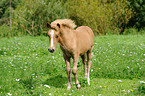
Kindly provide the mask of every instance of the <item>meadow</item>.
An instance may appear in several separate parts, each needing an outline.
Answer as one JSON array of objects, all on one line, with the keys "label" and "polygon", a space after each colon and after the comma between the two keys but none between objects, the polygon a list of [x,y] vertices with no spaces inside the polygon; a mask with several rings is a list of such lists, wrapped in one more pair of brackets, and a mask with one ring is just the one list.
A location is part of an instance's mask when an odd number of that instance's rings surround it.
[{"label": "meadow", "polygon": [[78,67],[78,80],[80,81],[82,88],[78,90],[74,84],[74,78],[71,74],[72,80],[72,86],[71,90],[67,90],[67,76],[66,72],[65,63],[63,59],[62,53],[58,45],[54,54],[50,54],[48,51],[49,42],[48,37],[44,36],[40,36],[34,37],[26,36],[7,38],[0,38],[0,96],[42,96],[71,96],[69,95],[76,96],[141,96],[145,95],[145,35],[114,35],[110,36],[96,36],[94,46],[92,57],[92,63],[90,75],[90,81],[91,85],[89,86],[87,85],[87,81],[84,77],[83,65],[80,58],[79,60]]}]

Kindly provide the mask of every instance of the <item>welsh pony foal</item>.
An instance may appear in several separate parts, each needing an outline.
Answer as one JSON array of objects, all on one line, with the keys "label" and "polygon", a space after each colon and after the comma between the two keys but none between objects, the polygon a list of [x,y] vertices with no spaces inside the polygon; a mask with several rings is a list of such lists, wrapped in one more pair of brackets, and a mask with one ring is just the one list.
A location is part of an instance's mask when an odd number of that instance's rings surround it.
[{"label": "welsh pony foal", "polygon": [[[77,67],[79,56],[81,56],[83,64],[84,64],[84,68],[85,78],[87,78],[88,85],[90,85],[90,80],[89,75],[91,64],[91,55],[93,47],[94,41],[94,35],[92,30],[87,26],[83,26],[79,27],[75,30],[74,29],[76,26],[72,20],[68,19],[60,19],[53,21],[51,24],[47,23],[47,27],[49,28],[48,34],[50,43],[49,46],[48,51],[52,53],[55,51],[55,47],[57,43],[58,42],[63,53],[63,56],[66,63],[66,67],[68,79],[68,89],[72,88],[71,87],[71,78],[70,74],[71,74],[70,62],[70,58],[72,58],[74,59],[74,63],[72,71],[73,74],[75,79],[75,83],[77,88],[81,88],[81,86],[77,78]],[[86,54],[87,56],[87,62],[86,61]],[[86,67],[86,62],[87,64],[87,66]]]}]

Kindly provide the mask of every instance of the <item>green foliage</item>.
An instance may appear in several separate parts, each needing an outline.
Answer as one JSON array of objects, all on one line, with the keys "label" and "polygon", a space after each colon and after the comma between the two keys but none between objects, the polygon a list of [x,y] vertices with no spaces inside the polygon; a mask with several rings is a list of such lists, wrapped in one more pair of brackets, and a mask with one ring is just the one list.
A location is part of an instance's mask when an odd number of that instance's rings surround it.
[{"label": "green foliage", "polygon": [[135,28],[129,28],[125,30],[123,34],[126,35],[134,35],[141,34],[145,34],[145,30],[143,29],[138,30]]},{"label": "green foliage", "polygon": [[6,25],[8,24],[2,24],[4,25],[0,26],[0,38],[4,37],[8,37],[8,38],[16,36],[20,36],[25,35],[27,34],[18,30],[10,30],[10,26]]},{"label": "green foliage", "polygon": [[145,0],[127,0],[130,1],[130,4],[133,9],[133,14],[134,14],[130,21],[128,26],[132,26],[131,27],[133,26],[139,29],[144,28],[145,26]]},{"label": "green foliage", "polygon": [[0,26],[0,37],[6,37],[10,36],[11,32],[10,34],[10,27],[4,24],[5,25]]},{"label": "green foliage", "polygon": [[145,82],[144,81],[140,81],[140,84],[137,89],[134,93],[135,95],[144,96],[145,94]]},{"label": "green foliage", "polygon": [[[131,17],[132,13],[131,9],[128,7],[128,3],[127,0],[121,0],[111,1],[103,0],[105,1],[99,0],[75,0],[77,1],[72,0],[70,1],[68,1],[68,8],[67,8],[69,13],[69,17],[73,19],[77,22],[78,25],[85,25],[90,26],[93,30],[95,34],[101,34],[103,35],[108,34],[106,33],[105,32],[111,32],[105,30],[110,30],[112,31],[111,34],[118,34],[123,30],[122,27],[125,27]],[[108,33],[109,34],[111,33]]]},{"label": "green foliage", "polygon": [[130,34],[134,35],[138,33],[138,30],[134,28],[128,28],[130,29],[126,29],[124,33],[124,35],[130,35]]},{"label": "green foliage", "polygon": [[[74,20],[78,26],[86,25],[87,26],[91,27],[91,28],[96,35],[104,35],[119,34],[123,34],[123,31],[125,34],[132,33],[130,34],[135,34],[133,30],[129,28],[132,28],[130,27],[141,29],[136,33],[144,33],[143,29],[145,25],[145,1],[143,0],[11,0],[11,6],[12,28],[13,30],[11,34],[19,33],[20,34],[30,34],[31,36],[42,35],[46,35],[46,30],[48,30],[46,27],[46,23],[49,22],[53,21],[57,19],[69,18]],[[6,25],[10,25],[10,1],[8,0],[1,0],[0,3],[0,26],[4,24]],[[19,31],[20,29],[20,32],[14,32],[18,30]],[[7,35],[2,35],[5,36],[9,36]],[[16,35],[12,35],[10,36],[14,36]],[[128,28],[130,29],[125,29]],[[133,31],[128,31],[131,30]]]},{"label": "green foliage", "polygon": [[[9,12],[10,4],[10,0],[1,0],[0,3],[0,18],[9,18]],[[11,6],[14,10],[16,8],[17,4],[21,3],[20,2],[20,0],[11,0]]]},{"label": "green foliage", "polygon": [[46,28],[46,22],[50,22],[55,20],[56,19],[62,18],[67,18],[66,15],[67,17],[67,13],[66,11],[63,7],[62,3],[59,1],[52,1],[40,0],[42,1],[38,0],[22,0],[22,3],[19,5],[17,7],[14,13],[13,18],[13,27],[17,29],[21,29],[22,31],[27,32],[31,35],[35,36],[36,35],[40,35],[44,33],[42,33]]},{"label": "green foliage", "polygon": [[139,86],[139,87],[138,91],[142,94],[145,94],[145,82],[143,83]]}]

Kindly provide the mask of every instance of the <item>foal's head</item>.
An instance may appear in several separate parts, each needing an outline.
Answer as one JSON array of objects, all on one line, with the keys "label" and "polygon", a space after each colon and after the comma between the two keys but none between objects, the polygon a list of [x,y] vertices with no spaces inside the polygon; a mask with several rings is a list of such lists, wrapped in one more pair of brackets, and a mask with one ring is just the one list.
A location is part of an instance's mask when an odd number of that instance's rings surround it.
[{"label": "foal's head", "polygon": [[64,28],[65,27],[72,29],[74,29],[76,26],[74,22],[72,20],[68,19],[58,19],[54,21],[53,21],[51,24],[47,23],[47,27],[49,28],[48,34],[50,43],[48,50],[49,52],[53,53],[55,51],[55,47],[57,43],[60,39],[60,29]]},{"label": "foal's head", "polygon": [[48,34],[49,40],[49,46],[48,51],[52,53],[56,50],[55,49],[56,45],[59,40],[60,36],[60,32],[59,31],[60,26],[58,23],[57,26],[51,26],[51,24],[47,23],[47,27],[49,28]]}]

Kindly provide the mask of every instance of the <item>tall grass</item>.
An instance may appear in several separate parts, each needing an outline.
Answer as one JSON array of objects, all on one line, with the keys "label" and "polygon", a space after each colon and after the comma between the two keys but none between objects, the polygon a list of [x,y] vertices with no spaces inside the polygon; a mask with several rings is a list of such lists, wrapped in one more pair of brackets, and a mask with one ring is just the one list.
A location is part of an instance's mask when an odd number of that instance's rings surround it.
[{"label": "tall grass", "polygon": [[4,37],[11,36],[10,27],[7,26],[7,25],[4,25],[0,26],[0,37]]},{"label": "tall grass", "polygon": [[8,38],[16,36],[23,36],[28,35],[28,33],[17,30],[14,29],[10,30],[10,26],[9,26],[5,24],[1,26],[0,27],[0,38],[4,37],[8,37]]},{"label": "tall grass", "polygon": [[139,30],[135,28],[130,28],[126,29],[123,33],[125,35],[135,35],[140,34],[141,35],[145,34],[145,29],[141,29]]}]

